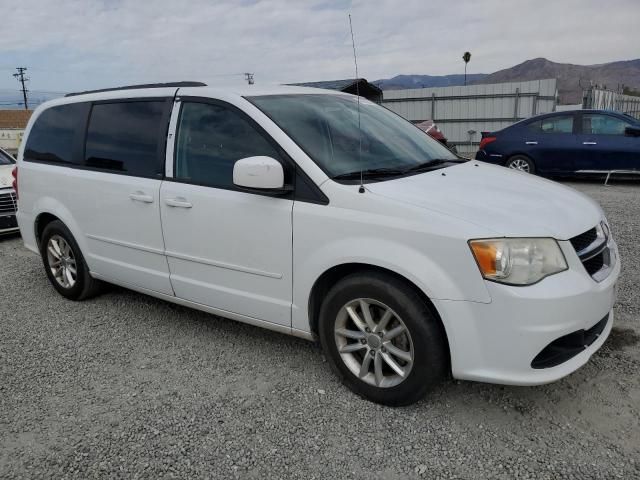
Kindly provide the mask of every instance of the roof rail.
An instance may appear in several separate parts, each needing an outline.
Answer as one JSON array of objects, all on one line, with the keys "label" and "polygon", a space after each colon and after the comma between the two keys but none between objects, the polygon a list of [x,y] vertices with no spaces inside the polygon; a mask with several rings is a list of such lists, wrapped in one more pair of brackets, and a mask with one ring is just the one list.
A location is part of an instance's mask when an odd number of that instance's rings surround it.
[{"label": "roof rail", "polygon": [[87,94],[126,90],[137,89],[163,88],[168,87],[195,87],[208,86],[204,83],[195,81],[182,81],[178,82],[159,83],[147,84],[142,84],[100,89],[69,93],[64,96],[69,97]]}]

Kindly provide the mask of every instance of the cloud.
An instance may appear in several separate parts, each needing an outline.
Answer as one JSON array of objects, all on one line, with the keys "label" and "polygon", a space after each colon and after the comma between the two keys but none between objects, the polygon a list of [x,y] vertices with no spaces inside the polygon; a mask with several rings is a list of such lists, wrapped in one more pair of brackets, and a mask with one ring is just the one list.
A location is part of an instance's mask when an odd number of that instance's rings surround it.
[{"label": "cloud", "polygon": [[21,0],[4,12],[3,27],[0,31],[0,87],[16,87],[9,68],[19,65],[30,67],[31,89],[73,90],[131,83],[191,79],[217,84],[242,82],[242,72],[253,72],[257,82],[277,83],[353,77],[353,63],[347,14],[352,13],[357,45],[360,74],[372,80],[402,73],[442,74],[462,72],[461,54],[468,49],[474,54],[468,72],[492,72],[540,55],[555,61],[589,64],[638,57],[640,3],[636,0],[573,0],[553,1],[531,0],[502,0],[433,2],[422,0],[347,1],[343,0],[235,0],[146,1],[132,0]]}]

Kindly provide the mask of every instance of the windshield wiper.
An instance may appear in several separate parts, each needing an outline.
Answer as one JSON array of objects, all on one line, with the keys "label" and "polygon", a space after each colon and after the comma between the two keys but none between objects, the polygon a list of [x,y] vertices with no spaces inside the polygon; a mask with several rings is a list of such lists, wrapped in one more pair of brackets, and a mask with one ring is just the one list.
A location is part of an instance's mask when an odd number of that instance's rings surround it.
[{"label": "windshield wiper", "polygon": [[441,166],[446,163],[450,163],[451,162],[456,163],[456,159],[434,159],[415,165],[404,170],[403,173],[428,171],[439,168]]},{"label": "windshield wiper", "polygon": [[385,177],[402,175],[406,172],[400,169],[386,168],[376,168],[374,169],[369,169],[354,171],[336,175],[332,177],[332,179],[343,180],[359,179],[361,175],[365,178]]}]

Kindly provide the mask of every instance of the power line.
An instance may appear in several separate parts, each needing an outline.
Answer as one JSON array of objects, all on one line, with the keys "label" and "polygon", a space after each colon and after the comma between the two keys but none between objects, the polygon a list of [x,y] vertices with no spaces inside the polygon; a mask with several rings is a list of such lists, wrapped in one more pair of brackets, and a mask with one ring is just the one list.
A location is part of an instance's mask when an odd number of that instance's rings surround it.
[{"label": "power line", "polygon": [[16,67],[17,73],[12,75],[21,83],[24,102],[24,106],[25,110],[28,110],[27,91],[25,84],[25,82],[29,80],[25,75],[27,68],[25,67]]},{"label": "power line", "polygon": [[[70,92],[67,91],[61,91],[41,90],[37,90],[29,89],[28,92],[32,94],[60,94],[62,95]],[[0,88],[0,93],[14,93],[15,89],[4,88]]]}]

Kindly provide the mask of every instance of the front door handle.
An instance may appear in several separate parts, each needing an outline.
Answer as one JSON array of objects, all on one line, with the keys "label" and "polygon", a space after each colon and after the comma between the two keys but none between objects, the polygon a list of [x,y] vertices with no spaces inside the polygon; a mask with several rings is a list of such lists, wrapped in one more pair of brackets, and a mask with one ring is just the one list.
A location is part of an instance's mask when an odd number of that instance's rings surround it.
[{"label": "front door handle", "polygon": [[131,193],[129,196],[131,200],[140,202],[145,203],[153,203],[154,200],[152,196],[144,193],[140,191],[136,191],[138,192]]},{"label": "front door handle", "polygon": [[526,143],[525,141],[526,145],[536,145],[539,143],[536,141],[526,141]]},{"label": "front door handle", "polygon": [[583,142],[583,145],[597,145],[597,142],[585,142],[587,141]]},{"label": "front door handle", "polygon": [[172,207],[183,208],[192,208],[193,205],[184,198],[182,197],[175,197],[177,198],[167,199],[166,198],[165,202],[168,206]]}]

